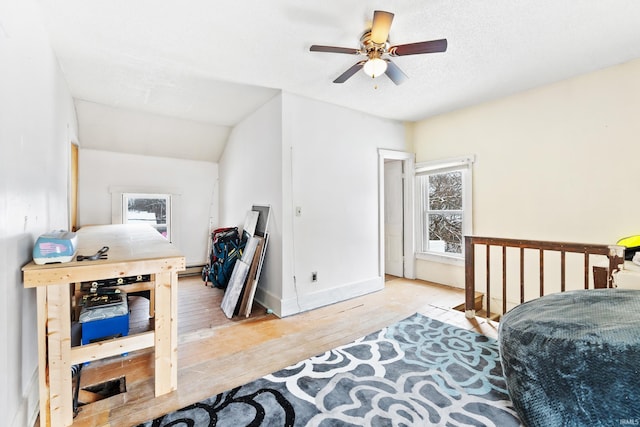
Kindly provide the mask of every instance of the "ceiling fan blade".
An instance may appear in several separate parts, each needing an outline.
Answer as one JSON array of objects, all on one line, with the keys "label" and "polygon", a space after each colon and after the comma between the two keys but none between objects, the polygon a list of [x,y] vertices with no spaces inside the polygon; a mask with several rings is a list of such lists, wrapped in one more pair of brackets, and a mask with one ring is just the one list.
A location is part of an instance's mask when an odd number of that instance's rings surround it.
[{"label": "ceiling fan blade", "polygon": [[319,52],[337,53],[352,54],[358,54],[361,52],[357,49],[340,47],[329,46],[317,45],[313,45],[310,47],[310,51]]},{"label": "ceiling fan blade", "polygon": [[397,85],[404,83],[408,78],[408,76],[393,62],[391,60],[385,59],[387,63],[387,68],[385,74]]},{"label": "ceiling fan blade", "polygon": [[446,51],[448,43],[446,39],[440,39],[438,40],[427,41],[394,46],[390,47],[388,51],[389,55],[394,56],[401,56],[417,54],[433,53]]},{"label": "ceiling fan blade", "polygon": [[355,64],[333,81],[333,83],[343,83],[361,69],[364,65],[366,61],[359,61],[359,62]]},{"label": "ceiling fan blade", "polygon": [[371,39],[374,43],[379,44],[383,44],[387,42],[388,37],[390,29],[394,16],[394,14],[389,12],[376,10],[374,13],[371,31]]}]

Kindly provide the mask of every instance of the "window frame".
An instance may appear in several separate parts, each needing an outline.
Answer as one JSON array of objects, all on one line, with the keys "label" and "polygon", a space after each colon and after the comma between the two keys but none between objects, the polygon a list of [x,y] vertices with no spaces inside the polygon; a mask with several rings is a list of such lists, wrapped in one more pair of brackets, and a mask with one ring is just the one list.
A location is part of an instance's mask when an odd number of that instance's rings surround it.
[{"label": "window frame", "polygon": [[[426,162],[416,163],[415,167],[416,227],[416,258],[459,265],[464,262],[465,255],[464,250],[464,236],[472,234],[473,203],[472,196],[472,167],[476,156],[471,155]],[[429,227],[426,218],[429,211],[425,207],[424,189],[422,183],[422,177],[459,170],[462,174],[462,245],[460,254],[424,250],[425,227]],[[435,210],[430,213],[436,213],[439,211]]]},{"label": "window frame", "polygon": [[111,224],[123,224],[123,199],[122,195],[125,193],[146,194],[166,194],[171,196],[171,229],[170,233],[171,237],[170,242],[180,248],[181,240],[182,204],[181,200],[182,196],[182,189],[175,187],[167,187],[163,186],[159,187],[151,186],[109,186],[108,191],[111,195]]}]

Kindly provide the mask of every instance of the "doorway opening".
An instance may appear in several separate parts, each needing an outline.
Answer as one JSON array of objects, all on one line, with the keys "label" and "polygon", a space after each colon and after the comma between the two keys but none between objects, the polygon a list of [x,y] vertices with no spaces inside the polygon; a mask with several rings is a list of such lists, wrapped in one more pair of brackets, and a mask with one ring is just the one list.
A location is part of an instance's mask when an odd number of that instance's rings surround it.
[{"label": "doorway opening", "polygon": [[386,159],[384,165],[384,220],[385,282],[388,276],[404,277],[404,238],[403,233],[404,229],[403,224],[404,216],[403,207],[404,203],[403,184],[404,177],[403,164],[402,160],[394,160]]},{"label": "doorway opening", "polygon": [[380,149],[379,154],[379,271],[383,279],[387,274],[411,279],[415,279],[414,255],[414,240],[413,225],[414,213],[413,194],[414,154],[406,152]]}]

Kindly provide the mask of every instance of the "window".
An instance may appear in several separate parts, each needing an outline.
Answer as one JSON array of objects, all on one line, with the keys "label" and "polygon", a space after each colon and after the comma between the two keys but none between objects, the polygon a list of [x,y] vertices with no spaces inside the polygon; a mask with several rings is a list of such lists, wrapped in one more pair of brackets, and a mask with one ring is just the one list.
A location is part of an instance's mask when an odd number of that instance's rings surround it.
[{"label": "window", "polygon": [[460,258],[464,257],[464,235],[471,234],[471,165],[473,161],[472,156],[442,161],[416,164],[416,186],[418,194],[418,216],[420,223],[417,228],[420,233],[418,241],[418,253],[450,256]]},{"label": "window", "polygon": [[123,193],[122,211],[122,223],[142,223],[150,225],[166,238],[171,241],[171,195],[167,194],[152,194],[130,193]]}]

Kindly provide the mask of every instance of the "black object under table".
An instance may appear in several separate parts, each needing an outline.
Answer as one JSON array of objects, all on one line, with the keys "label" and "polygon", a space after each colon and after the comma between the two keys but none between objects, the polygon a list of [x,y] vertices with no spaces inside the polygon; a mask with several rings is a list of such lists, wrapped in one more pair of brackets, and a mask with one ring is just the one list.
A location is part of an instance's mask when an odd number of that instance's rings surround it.
[{"label": "black object under table", "polygon": [[502,364],[509,394],[523,423],[528,426],[603,426],[640,425],[640,290],[604,289],[592,289],[552,294],[518,305],[502,317],[499,328],[499,341]]}]

